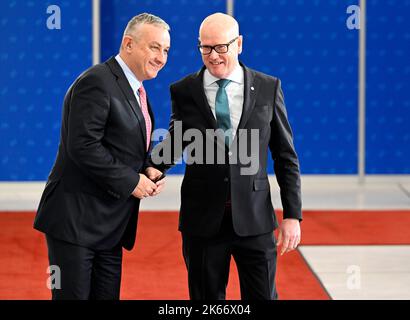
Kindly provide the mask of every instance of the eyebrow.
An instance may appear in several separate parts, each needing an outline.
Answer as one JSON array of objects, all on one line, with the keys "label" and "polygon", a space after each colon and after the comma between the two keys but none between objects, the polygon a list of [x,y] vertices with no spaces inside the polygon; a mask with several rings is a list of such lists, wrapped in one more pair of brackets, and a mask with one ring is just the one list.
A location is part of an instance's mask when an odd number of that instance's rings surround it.
[{"label": "eyebrow", "polygon": [[[163,48],[161,44],[156,41],[152,41],[148,43],[151,45],[154,44],[159,46],[159,47]],[[169,49],[170,47],[169,45],[168,47],[164,47],[164,49]]]},{"label": "eyebrow", "polygon": [[199,44],[203,47],[213,47],[221,45],[225,45],[228,43],[219,43],[214,45],[206,44]]}]

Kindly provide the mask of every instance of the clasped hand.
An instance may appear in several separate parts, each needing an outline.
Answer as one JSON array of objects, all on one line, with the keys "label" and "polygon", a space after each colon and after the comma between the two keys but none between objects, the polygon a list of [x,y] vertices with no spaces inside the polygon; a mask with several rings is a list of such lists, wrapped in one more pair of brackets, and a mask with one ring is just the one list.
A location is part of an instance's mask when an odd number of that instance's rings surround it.
[{"label": "clasped hand", "polygon": [[148,167],[145,171],[145,174],[140,174],[140,179],[138,184],[132,193],[133,196],[137,198],[142,199],[149,196],[156,196],[161,192],[163,188],[165,183],[164,178],[156,182],[153,182],[162,175],[162,172],[152,167]]}]

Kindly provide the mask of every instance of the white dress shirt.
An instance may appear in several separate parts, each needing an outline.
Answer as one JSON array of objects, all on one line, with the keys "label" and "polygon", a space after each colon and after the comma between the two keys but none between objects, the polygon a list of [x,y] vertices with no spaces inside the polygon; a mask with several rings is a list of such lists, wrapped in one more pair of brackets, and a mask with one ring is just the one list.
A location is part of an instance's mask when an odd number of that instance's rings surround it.
[{"label": "white dress shirt", "polygon": [[[232,137],[236,137],[235,136],[239,123],[242,113],[244,98],[244,72],[241,66],[238,64],[236,68],[233,71],[226,79],[231,80],[231,82],[227,85],[225,89],[228,97],[230,116],[232,128]],[[217,92],[219,88],[218,84],[215,82],[221,79],[219,79],[210,74],[207,68],[204,73],[204,78],[203,80],[205,93],[212,112],[216,120],[215,105],[215,101]]]},{"label": "white dress shirt", "polygon": [[118,53],[115,57],[116,61],[118,62],[124,73],[128,81],[137,100],[140,106],[141,106],[140,100],[139,96],[138,91],[142,84],[136,77],[135,75],[123,60]]}]

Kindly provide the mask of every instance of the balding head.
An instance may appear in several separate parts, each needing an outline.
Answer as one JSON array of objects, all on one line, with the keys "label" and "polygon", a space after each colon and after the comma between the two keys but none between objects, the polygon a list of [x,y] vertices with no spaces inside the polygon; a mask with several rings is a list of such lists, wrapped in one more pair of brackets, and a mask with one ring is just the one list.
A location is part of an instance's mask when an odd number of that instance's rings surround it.
[{"label": "balding head", "polygon": [[214,48],[210,54],[202,54],[202,59],[209,72],[217,78],[227,78],[238,65],[238,56],[242,51],[242,36],[239,35],[239,26],[236,20],[231,16],[221,13],[215,13],[205,18],[200,26],[199,33],[199,43],[203,46],[213,47],[219,45],[229,44],[228,51],[224,53],[216,52]]},{"label": "balding head", "polygon": [[237,21],[231,16],[226,14],[220,13],[215,13],[205,18],[201,24],[199,31],[199,36],[201,39],[201,32],[207,32],[214,31],[220,33],[227,33],[231,37],[239,36],[239,26]]}]

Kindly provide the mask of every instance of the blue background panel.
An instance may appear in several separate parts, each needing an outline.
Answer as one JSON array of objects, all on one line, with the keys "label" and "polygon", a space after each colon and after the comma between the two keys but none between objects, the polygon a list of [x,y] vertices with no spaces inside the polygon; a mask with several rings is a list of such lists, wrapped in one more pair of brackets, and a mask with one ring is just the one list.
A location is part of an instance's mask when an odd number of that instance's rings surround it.
[{"label": "blue background panel", "polygon": [[[71,83],[80,73],[91,65],[91,1],[0,1],[0,36],[1,40],[0,59],[1,69],[0,90],[0,180],[45,180],[54,161],[59,140],[62,102],[66,91]],[[49,5],[58,5],[61,10],[61,29],[47,29],[47,9]]]},{"label": "blue background panel", "polygon": [[[289,118],[294,131],[295,143],[300,158],[302,174],[356,174],[357,170],[358,30],[347,29],[347,7],[358,2],[347,0],[263,0],[259,1],[236,0],[234,9],[244,40],[244,51],[240,58],[249,67],[279,77],[282,81]],[[92,46],[91,0],[77,1],[5,1],[0,3],[0,47],[0,180],[7,181],[45,180],[55,158],[59,140],[62,102],[68,87],[77,76],[91,65]],[[377,174],[410,174],[410,138],[410,58],[410,0],[368,1],[367,26],[367,67],[366,172]],[[101,38],[102,60],[106,59],[118,52],[124,27],[131,17],[144,11],[159,15],[171,25],[171,49],[168,62],[157,78],[145,84],[156,115],[156,128],[168,128],[170,109],[169,84],[197,70],[203,65],[196,47],[200,22],[210,13],[226,11],[226,1],[182,0],[102,0],[101,5]],[[49,15],[46,11],[49,5],[58,5],[61,9],[61,30],[48,30],[46,24]],[[180,164],[171,172],[182,173],[184,168]]]},{"label": "blue background panel", "polygon": [[367,35],[367,93],[366,130],[367,143],[366,150],[366,173],[377,174],[383,173],[387,174],[398,173],[406,174],[410,173],[410,40],[410,0],[399,0],[379,1],[368,1]]},{"label": "blue background panel", "polygon": [[240,31],[244,36],[244,51],[242,58],[247,65],[280,78],[282,83],[289,119],[294,132],[294,139],[301,165],[301,172],[305,174],[333,173],[344,174],[352,174],[357,172],[357,100],[358,30],[349,30],[346,26],[346,7],[354,1],[307,0],[285,1],[265,0],[256,2],[249,1],[236,1],[235,13],[240,26]]}]

